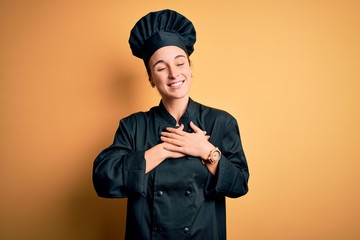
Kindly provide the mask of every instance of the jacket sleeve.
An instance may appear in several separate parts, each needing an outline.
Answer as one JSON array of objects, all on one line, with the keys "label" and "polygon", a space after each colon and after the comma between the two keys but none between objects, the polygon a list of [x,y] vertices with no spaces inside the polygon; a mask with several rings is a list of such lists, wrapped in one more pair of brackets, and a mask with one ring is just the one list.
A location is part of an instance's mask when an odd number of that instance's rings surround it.
[{"label": "jacket sleeve", "polygon": [[217,174],[214,176],[210,175],[207,186],[204,193],[209,197],[218,197],[225,196],[233,198],[239,197],[246,194],[248,191],[248,186],[249,172],[247,162],[242,145],[238,125],[235,119],[231,117],[229,122],[225,124],[224,133],[218,145],[222,153],[222,155],[218,165]]},{"label": "jacket sleeve", "polygon": [[116,133],[113,144],[101,152],[94,161],[93,170],[93,184],[98,196],[108,198],[121,198],[130,196],[132,194],[137,194],[146,195],[146,187],[145,162],[144,155],[145,151],[135,151],[134,142],[134,132],[136,128],[126,123],[126,121],[122,120]]}]

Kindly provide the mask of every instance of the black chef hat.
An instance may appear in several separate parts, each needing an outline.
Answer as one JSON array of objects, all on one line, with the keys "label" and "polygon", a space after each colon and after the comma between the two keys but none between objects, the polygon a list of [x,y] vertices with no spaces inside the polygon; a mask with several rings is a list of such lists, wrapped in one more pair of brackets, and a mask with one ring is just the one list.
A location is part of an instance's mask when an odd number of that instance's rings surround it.
[{"label": "black chef hat", "polygon": [[182,48],[189,56],[194,50],[193,46],[196,40],[196,32],[194,26],[187,18],[173,10],[162,10],[155,12],[150,12],[139,20],[135,25],[131,31],[129,41],[130,46],[133,55],[144,60],[144,63],[147,64],[151,56],[160,48],[166,46],[176,46]]}]

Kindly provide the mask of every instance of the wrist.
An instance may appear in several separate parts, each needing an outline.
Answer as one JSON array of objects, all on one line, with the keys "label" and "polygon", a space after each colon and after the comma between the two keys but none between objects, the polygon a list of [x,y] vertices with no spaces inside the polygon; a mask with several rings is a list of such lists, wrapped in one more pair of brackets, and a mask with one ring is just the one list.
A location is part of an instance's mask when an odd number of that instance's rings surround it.
[{"label": "wrist", "polygon": [[221,158],[222,154],[218,147],[215,147],[213,146],[205,158],[202,158],[202,162],[203,164],[207,163],[213,165],[218,163],[218,162]]},{"label": "wrist", "polygon": [[216,147],[210,143],[208,146],[206,146],[202,152],[201,157],[200,155],[201,159],[206,160],[208,159],[210,152]]},{"label": "wrist", "polygon": [[166,151],[161,144],[158,144],[149,149],[145,151],[145,159],[147,160],[160,161],[164,161],[162,160],[166,159]]}]

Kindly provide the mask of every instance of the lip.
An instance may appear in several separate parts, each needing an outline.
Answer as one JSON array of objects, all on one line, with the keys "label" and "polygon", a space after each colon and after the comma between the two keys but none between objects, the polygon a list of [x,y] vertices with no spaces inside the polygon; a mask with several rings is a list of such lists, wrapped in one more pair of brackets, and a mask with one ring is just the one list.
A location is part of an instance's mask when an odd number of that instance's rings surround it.
[{"label": "lip", "polygon": [[180,81],[175,81],[168,84],[168,87],[175,89],[177,88],[181,88],[185,81],[186,80],[182,80]]}]

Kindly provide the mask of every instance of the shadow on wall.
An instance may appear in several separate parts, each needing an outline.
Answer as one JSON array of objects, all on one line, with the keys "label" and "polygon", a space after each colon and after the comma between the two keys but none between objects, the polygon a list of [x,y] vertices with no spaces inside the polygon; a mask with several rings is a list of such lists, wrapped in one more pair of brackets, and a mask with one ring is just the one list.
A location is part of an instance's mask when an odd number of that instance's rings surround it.
[{"label": "shadow on wall", "polygon": [[116,105],[113,109],[114,113],[119,113],[119,109],[121,109],[120,118],[124,117],[138,110],[138,106],[143,104],[144,98],[144,86],[148,87],[148,85],[144,83],[144,77],[147,78],[145,74],[146,72],[144,67],[142,66],[138,69],[125,68],[128,64],[123,62],[119,63],[124,67],[113,72],[109,77],[109,83],[107,87],[108,92],[107,97],[110,105]]},{"label": "shadow on wall", "polygon": [[88,175],[85,182],[81,182],[84,184],[80,184],[80,190],[75,193],[69,204],[69,214],[70,218],[68,222],[70,228],[70,232],[74,233],[76,236],[71,236],[72,239],[116,240],[123,239],[125,234],[126,211],[127,199],[106,199],[97,197],[91,183],[91,177]]},{"label": "shadow on wall", "polygon": [[[77,181],[78,186],[75,190],[69,202],[69,231],[76,234],[76,237],[71,236],[72,239],[116,240],[123,239],[125,234],[126,211],[127,203],[127,199],[107,199],[98,197],[92,185],[92,172],[93,162],[102,149],[106,148],[113,139],[116,129],[106,128],[107,133],[103,133],[102,139],[97,139],[87,154],[82,155],[84,159],[80,159],[81,162],[86,164],[81,171],[86,173]],[[106,93],[100,95],[105,95],[110,107],[108,111],[112,111],[108,115],[115,115],[121,118],[130,113],[135,111],[135,99],[139,99],[139,93],[136,86],[136,80],[133,74],[128,70],[113,67],[109,72],[108,81],[105,88]],[[118,119],[110,121],[116,121],[114,125],[118,124]],[[98,131],[104,131],[103,128]],[[111,139],[107,138],[111,135]]]}]

